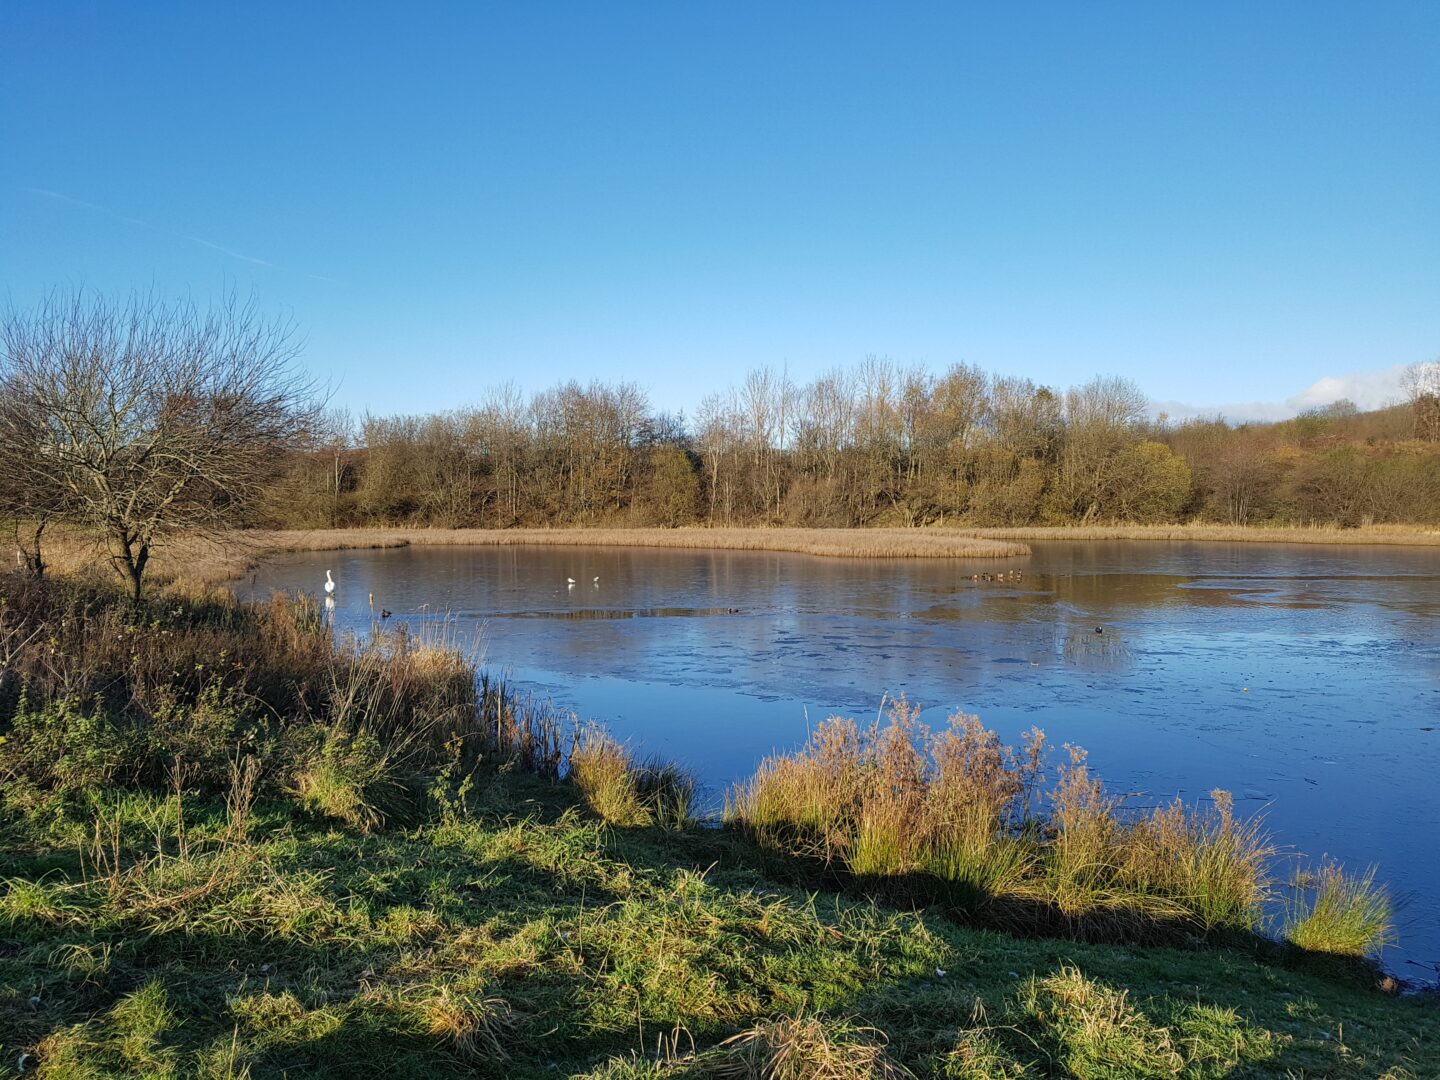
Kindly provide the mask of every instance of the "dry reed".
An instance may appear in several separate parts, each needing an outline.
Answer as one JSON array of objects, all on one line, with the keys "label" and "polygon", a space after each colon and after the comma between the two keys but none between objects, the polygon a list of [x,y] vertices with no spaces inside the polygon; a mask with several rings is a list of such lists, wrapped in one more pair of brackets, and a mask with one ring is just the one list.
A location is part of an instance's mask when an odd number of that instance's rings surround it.
[{"label": "dry reed", "polygon": [[[1193,934],[1251,932],[1258,926],[1271,848],[1256,822],[1235,821],[1228,795],[1218,791],[1213,812],[1172,805],[1133,820],[1088,767],[1084,751],[1072,747],[1048,792],[1041,791],[1045,761],[1043,733],[1032,729],[1017,752],[971,716],[957,715],[937,734],[918,722],[917,711],[902,698],[892,704],[888,722],[859,729],[851,719],[834,718],[817,726],[808,745],[795,754],[772,757],[730,795],[726,818],[768,850],[814,860],[871,891],[923,901],[938,900],[983,923],[1031,933],[1060,933],[1105,939],[1172,940]],[[1048,812],[1036,807],[1043,794]]]},{"label": "dry reed", "polygon": [[701,1060],[701,1074],[723,1080],[913,1080],[913,1074],[886,1054],[884,1033],[843,1020],[826,1023],[816,1018],[795,1018],[761,1023],[728,1039]]},{"label": "dry reed", "polygon": [[1087,525],[961,528],[954,530],[957,535],[996,540],[1041,541],[1131,540],[1344,545],[1440,546],[1440,526],[1382,524],[1356,527],[1342,527],[1335,525],[1286,525],[1248,526],[1202,523],[1179,523],[1164,525]]},{"label": "dry reed", "polygon": [[[1012,558],[1031,554],[1026,541],[1081,541],[1104,540],[1414,546],[1440,546],[1440,527],[1378,525],[1350,528],[1331,526],[1239,526],[1192,523],[1164,525],[1077,525],[1048,527],[802,528],[723,527],[653,528],[518,528],[510,529],[364,528],[238,531],[218,536],[176,538],[156,547],[152,561],[154,578],[191,591],[238,581],[269,557],[286,553],[426,546],[569,546],[766,551],[853,558]],[[46,566],[58,573],[93,572],[106,561],[98,541],[73,529],[53,528],[47,533]]]},{"label": "dry reed", "polygon": [[[351,529],[235,532],[219,539],[180,539],[157,549],[153,559],[156,577],[199,585],[215,585],[239,579],[265,559],[282,553],[424,546],[569,546],[766,551],[855,558],[1003,558],[1029,555],[1029,547],[1020,542],[978,538],[970,534],[947,529],[658,528],[488,529],[390,528],[355,528]],[[96,548],[85,537],[74,533],[59,535],[47,545],[46,559],[52,568],[63,572],[97,564]]]}]

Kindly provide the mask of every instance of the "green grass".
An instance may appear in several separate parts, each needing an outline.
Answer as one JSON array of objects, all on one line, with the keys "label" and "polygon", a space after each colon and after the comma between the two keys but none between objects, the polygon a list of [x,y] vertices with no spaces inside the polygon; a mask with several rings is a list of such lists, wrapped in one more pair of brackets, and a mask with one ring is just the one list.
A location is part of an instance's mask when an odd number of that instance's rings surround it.
[{"label": "green grass", "polygon": [[[1273,848],[1257,822],[1235,819],[1229,794],[1216,790],[1210,807],[1187,807],[1177,802],[1141,815],[1131,815],[1089,770],[1084,751],[1070,746],[1050,785],[1044,783],[1049,761],[1042,732],[1032,730],[1019,750],[1005,746],[974,717],[957,713],[941,731],[929,730],[903,698],[893,704],[888,722],[861,729],[851,720],[831,719],[819,724],[801,752],[769,758],[729,797],[725,819],[765,849],[824,868],[831,878],[892,899],[941,904],[973,923],[1031,934],[1058,934],[1094,940],[1176,944],[1199,938],[1217,941],[1252,939],[1264,930],[1261,913],[1272,891],[1268,871]],[[1383,922],[1373,928],[1377,942],[1389,927]]]},{"label": "green grass", "polygon": [[1309,897],[1302,896],[1289,912],[1284,930],[1286,940],[1306,951],[1334,956],[1357,958],[1375,955],[1380,948],[1392,942],[1393,930],[1392,912],[1388,891],[1375,883],[1375,871],[1373,867],[1360,877],[1348,875],[1337,864],[1326,862],[1316,876]]},{"label": "green grass", "polygon": [[100,859],[84,821],[9,817],[0,860],[0,1039],[6,1067],[31,1052],[42,1076],[349,1076],[609,1076],[901,1076],[1000,1077],[1434,1076],[1440,1066],[1440,1010],[1420,1000],[1388,998],[1360,984],[1267,965],[1236,952],[1125,948],[1022,938],[961,927],[933,911],[896,909],[831,893],[794,891],[765,876],[760,855],[742,836],[711,829],[604,825],[570,786],[510,773],[479,774],[465,799],[411,827],[360,828],[317,817],[290,801],[262,801],[247,809],[242,839],[222,798],[131,794],[107,802],[106,858]]},{"label": "green grass", "polygon": [[[770,761],[730,802],[731,829],[704,828],[693,820],[694,780],[664,763],[640,762],[597,729],[570,741],[554,712],[522,702],[443,646],[394,632],[369,645],[334,645],[312,602],[166,598],[135,606],[83,586],[2,582],[0,596],[0,1068],[53,1077],[722,1077],[846,1080],[864,1077],[1422,1077],[1440,1074],[1440,1016],[1432,1002],[1382,996],[1363,963],[1311,963],[1315,955],[1362,953],[1388,930],[1388,905],[1372,881],[1325,872],[1288,931],[1293,947],[1247,938],[1233,951],[1198,947],[1213,930],[1252,927],[1266,843],[1218,798],[1213,811],[1176,806],[1124,820],[1077,753],[1048,789],[1038,732],[1016,753],[969,716],[932,735],[901,700],[887,729],[827,722],[806,754]],[[1185,932],[1153,933],[1166,920]]]}]

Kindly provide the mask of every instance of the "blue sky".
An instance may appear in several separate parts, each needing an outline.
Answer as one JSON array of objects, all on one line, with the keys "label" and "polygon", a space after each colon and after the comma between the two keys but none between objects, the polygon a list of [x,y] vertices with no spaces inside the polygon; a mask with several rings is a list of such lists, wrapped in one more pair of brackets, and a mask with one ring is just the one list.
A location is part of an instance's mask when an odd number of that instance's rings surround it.
[{"label": "blue sky", "polygon": [[1063,387],[1102,373],[1129,376],[1166,408],[1277,414],[1338,395],[1384,398],[1399,366],[1440,355],[1440,3],[840,4],[767,3],[143,4],[8,1],[0,7],[0,292],[22,307],[56,285],[211,296],[232,288],[294,318],[305,333],[304,364],[337,385],[334,402],[359,412],[430,411],[466,404],[502,381],[535,390],[565,379],[634,379],[661,409],[687,409],[763,364],[802,380],[873,354],[939,369],[957,360]]}]

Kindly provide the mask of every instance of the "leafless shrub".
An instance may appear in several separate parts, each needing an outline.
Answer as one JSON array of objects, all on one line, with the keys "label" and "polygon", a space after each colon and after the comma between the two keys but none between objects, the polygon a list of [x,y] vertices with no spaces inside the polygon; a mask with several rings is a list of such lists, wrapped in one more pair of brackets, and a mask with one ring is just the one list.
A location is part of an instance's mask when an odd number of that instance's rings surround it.
[{"label": "leafless shrub", "polygon": [[[142,293],[118,301],[82,291],[56,291],[30,311],[8,310],[0,320],[0,467],[13,498],[21,498],[41,529],[52,518],[92,528],[105,542],[108,559],[138,600],[152,551],[173,535],[212,532],[244,521],[247,509],[275,474],[282,453],[299,446],[316,412],[314,386],[290,367],[299,347],[289,322],[264,318],[253,302],[241,303],[233,295],[204,313],[188,301],[169,303]],[[42,570],[36,530],[32,570]]]}]

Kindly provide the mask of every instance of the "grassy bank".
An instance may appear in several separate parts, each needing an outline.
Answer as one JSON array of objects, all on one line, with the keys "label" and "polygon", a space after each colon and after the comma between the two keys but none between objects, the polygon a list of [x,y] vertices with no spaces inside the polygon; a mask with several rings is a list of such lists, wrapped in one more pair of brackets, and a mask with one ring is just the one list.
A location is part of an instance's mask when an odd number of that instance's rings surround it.
[{"label": "grassy bank", "polygon": [[741,839],[715,830],[604,826],[563,786],[496,772],[414,825],[364,832],[302,812],[292,800],[117,794],[96,803],[99,835],[79,816],[24,834],[12,824],[0,863],[5,880],[0,907],[0,1037],[8,1068],[25,1052],[38,1076],[202,1076],[791,1077],[1431,1077],[1440,1066],[1440,1015],[1433,1006],[1225,952],[1135,948],[1018,938],[962,927],[939,915],[784,887],[765,877]]},{"label": "grassy bank", "polygon": [[[1300,949],[1208,948],[1203,920],[1159,948],[1130,921],[995,932],[985,911],[894,888],[938,853],[966,866],[962,834],[1000,851],[1011,839],[1042,860],[1098,828],[1114,843],[1133,827],[1087,798],[1079,778],[1046,787],[976,725],[947,751],[910,731],[919,754],[901,771],[896,728],[856,735],[853,752],[772,761],[748,792],[772,809],[763,829],[752,801],[732,829],[701,828],[691,818],[693,784],[664,763],[639,763],[597,729],[574,734],[473,671],[442,643],[394,633],[366,646],[332,641],[312,603],[281,600],[248,609],[219,594],[164,597],[138,608],[100,589],[0,583],[0,1064],[48,1076],[580,1076],[881,1077],[1433,1076],[1440,1067],[1440,1014],[1429,1002],[1380,994],[1359,968],[1316,964]],[[1176,905],[1197,892],[1172,876],[1185,852],[1243,889],[1231,911],[1250,911],[1244,826],[1182,816],[1152,822],[1171,831],[1144,891],[1118,879],[1077,898],[1100,908],[1134,896]],[[1343,878],[1328,892],[1322,875],[1307,947],[1329,951],[1358,907]],[[1137,845],[1136,835],[1065,864],[1083,876]]]}]

